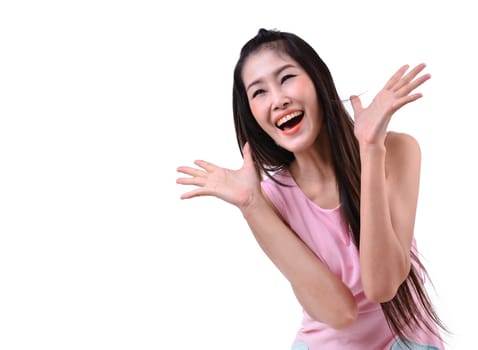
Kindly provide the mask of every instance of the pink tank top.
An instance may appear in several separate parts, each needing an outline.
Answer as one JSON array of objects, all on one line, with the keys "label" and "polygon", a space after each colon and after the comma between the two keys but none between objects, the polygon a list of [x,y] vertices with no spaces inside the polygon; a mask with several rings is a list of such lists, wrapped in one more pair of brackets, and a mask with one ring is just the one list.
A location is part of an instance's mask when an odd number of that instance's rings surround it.
[{"label": "pink tank top", "polygon": [[[262,187],[283,218],[296,233],[328,268],[347,285],[355,297],[358,307],[358,319],[353,325],[341,330],[336,330],[323,323],[313,320],[304,309],[302,324],[293,343],[292,350],[402,350],[408,349],[399,343],[389,328],[380,305],[367,300],[362,288],[359,265],[359,256],[348,225],[342,218],[340,206],[333,209],[323,209],[308,198],[299,188],[290,174],[285,170],[273,175],[276,179],[290,187],[281,186],[267,178],[263,180]],[[444,349],[443,343],[432,334],[421,332],[412,337],[417,349],[428,349],[433,350]],[[413,239],[413,249],[417,248]]]}]

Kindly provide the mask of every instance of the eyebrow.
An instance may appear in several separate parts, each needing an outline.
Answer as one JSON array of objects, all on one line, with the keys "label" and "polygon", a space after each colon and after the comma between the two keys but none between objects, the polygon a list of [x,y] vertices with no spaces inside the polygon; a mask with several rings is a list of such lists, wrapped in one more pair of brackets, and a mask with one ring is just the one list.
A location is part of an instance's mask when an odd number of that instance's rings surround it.
[{"label": "eyebrow", "polygon": [[[295,66],[291,64],[286,64],[273,72],[272,71],[272,75],[276,76],[280,74],[283,71],[289,68],[294,68]],[[262,82],[262,78],[259,78],[250,83],[246,88],[246,92],[247,91],[254,85],[258,84]]]}]

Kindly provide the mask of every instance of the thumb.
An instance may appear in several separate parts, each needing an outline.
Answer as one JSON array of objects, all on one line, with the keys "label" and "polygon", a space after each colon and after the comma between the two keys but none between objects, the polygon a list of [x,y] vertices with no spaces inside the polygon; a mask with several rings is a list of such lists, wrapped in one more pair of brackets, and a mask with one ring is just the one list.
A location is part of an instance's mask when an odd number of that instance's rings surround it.
[{"label": "thumb", "polygon": [[243,150],[243,164],[242,169],[254,169],[255,175],[256,173],[257,178],[261,179],[261,172],[259,168],[254,161],[250,147],[249,143],[247,141],[244,145]]},{"label": "thumb", "polygon": [[251,152],[250,147],[248,142],[246,142],[243,147],[242,151],[243,155],[244,164],[251,163],[253,163],[252,155]]},{"label": "thumb", "polygon": [[243,168],[248,167],[252,167],[256,168],[256,172],[258,170],[254,161],[249,143],[247,141],[244,145],[243,150]]},{"label": "thumb", "polygon": [[359,97],[355,95],[351,95],[350,98],[351,104],[354,111],[354,114],[362,109],[362,105],[361,101]]}]

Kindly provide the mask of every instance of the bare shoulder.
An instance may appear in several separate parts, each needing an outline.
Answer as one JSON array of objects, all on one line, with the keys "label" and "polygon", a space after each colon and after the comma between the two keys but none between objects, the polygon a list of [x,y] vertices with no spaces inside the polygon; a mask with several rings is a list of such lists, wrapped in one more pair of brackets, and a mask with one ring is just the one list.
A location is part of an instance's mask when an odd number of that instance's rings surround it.
[{"label": "bare shoulder", "polygon": [[419,156],[421,152],[419,143],[413,136],[405,133],[389,132],[386,138],[385,142],[385,146],[387,151],[387,155],[390,154],[390,156],[396,157],[402,155],[408,155],[410,156],[415,155]]},{"label": "bare shoulder", "polygon": [[385,141],[386,153],[386,168],[390,171],[394,172],[410,171],[414,169],[418,170],[420,166],[421,154],[420,146],[417,140],[409,134],[396,132],[389,132]]}]

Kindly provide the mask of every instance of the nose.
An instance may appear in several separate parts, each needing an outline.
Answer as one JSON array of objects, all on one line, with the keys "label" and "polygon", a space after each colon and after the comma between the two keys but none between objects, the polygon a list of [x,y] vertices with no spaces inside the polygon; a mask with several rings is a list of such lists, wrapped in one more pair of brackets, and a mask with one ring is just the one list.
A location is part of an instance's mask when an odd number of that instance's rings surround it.
[{"label": "nose", "polygon": [[272,96],[273,100],[272,105],[274,110],[283,109],[287,107],[291,102],[290,98],[287,95],[282,89],[278,88],[272,92]]}]

